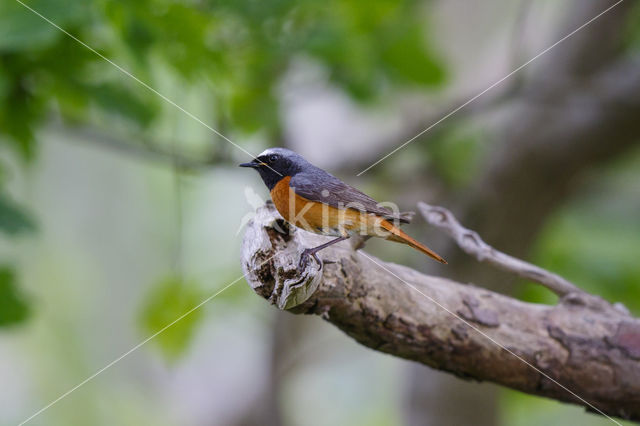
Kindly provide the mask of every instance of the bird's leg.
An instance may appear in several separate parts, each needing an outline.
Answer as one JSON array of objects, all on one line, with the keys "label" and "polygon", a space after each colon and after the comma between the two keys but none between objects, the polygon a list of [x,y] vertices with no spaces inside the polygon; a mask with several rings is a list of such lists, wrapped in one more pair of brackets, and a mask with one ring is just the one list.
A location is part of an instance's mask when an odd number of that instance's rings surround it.
[{"label": "bird's leg", "polygon": [[305,268],[307,264],[309,256],[312,256],[322,269],[323,263],[317,255],[317,252],[326,248],[334,244],[344,240],[348,238],[348,236],[342,236],[328,242],[313,248],[308,248],[303,251],[300,258],[299,265],[300,270]]}]

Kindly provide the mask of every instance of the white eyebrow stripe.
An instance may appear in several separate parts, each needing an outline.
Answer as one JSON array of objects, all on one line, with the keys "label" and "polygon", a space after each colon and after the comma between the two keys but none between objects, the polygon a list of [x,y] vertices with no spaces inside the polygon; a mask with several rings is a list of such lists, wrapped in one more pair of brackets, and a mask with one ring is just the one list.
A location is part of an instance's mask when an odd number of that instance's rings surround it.
[{"label": "white eyebrow stripe", "polygon": [[272,148],[268,148],[270,149],[267,149],[258,155],[258,157],[259,157],[263,156],[268,155],[275,152]]}]

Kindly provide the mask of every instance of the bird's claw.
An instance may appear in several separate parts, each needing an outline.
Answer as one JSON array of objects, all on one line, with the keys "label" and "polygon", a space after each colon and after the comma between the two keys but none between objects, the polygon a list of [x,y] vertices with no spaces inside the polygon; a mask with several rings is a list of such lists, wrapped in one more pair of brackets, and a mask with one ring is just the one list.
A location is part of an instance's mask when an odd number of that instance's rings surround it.
[{"label": "bird's claw", "polygon": [[318,257],[316,252],[312,249],[305,249],[301,254],[298,266],[300,270],[302,270],[306,269],[307,265],[308,265],[309,257],[311,257],[317,262],[322,270],[323,264],[322,260]]}]

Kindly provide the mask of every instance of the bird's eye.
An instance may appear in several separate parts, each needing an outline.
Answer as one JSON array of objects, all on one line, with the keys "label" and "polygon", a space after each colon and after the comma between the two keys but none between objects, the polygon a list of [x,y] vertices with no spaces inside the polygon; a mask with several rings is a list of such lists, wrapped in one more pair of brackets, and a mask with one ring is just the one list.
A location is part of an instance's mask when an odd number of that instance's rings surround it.
[{"label": "bird's eye", "polygon": [[274,163],[278,158],[278,156],[274,154],[273,154],[269,156],[268,159],[270,163]]}]

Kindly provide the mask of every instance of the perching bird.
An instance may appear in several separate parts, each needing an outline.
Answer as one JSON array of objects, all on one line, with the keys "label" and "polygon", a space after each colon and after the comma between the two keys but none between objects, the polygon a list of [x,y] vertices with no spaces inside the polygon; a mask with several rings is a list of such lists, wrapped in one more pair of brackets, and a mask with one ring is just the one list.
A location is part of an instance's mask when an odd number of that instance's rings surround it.
[{"label": "perching bird", "polygon": [[270,192],[273,203],[284,219],[300,228],[319,234],[339,237],[319,246],[306,249],[302,254],[299,266],[305,266],[308,256],[312,256],[318,263],[322,264],[316,253],[326,247],[355,235],[380,237],[388,240],[406,244],[442,263],[447,263],[441,256],[400,230],[398,225],[410,222],[404,214],[398,214],[383,206],[370,197],[323,170],[311,164],[298,154],[290,150],[282,148],[269,148],[251,162],[240,164],[241,167],[249,167],[257,170]]}]

